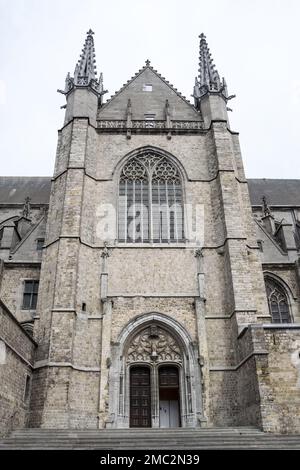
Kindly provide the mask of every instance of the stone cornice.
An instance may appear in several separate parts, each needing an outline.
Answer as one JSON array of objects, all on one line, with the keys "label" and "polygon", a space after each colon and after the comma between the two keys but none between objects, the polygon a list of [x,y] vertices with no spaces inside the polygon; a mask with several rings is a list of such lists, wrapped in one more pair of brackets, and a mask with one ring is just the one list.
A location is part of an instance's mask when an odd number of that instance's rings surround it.
[{"label": "stone cornice", "polygon": [[233,372],[235,372],[236,371],[253,357],[256,356],[265,356],[269,354],[270,353],[266,350],[254,350],[237,364],[232,366],[221,366],[223,365],[217,366],[213,366],[208,369],[212,372],[226,371]]},{"label": "stone cornice", "polygon": [[[68,166],[66,169],[55,175],[51,179],[51,181],[55,181],[62,176],[67,173],[68,170],[82,170],[84,173],[84,175],[96,182],[111,182],[114,180],[113,176],[106,178],[97,178],[93,176],[87,172],[84,166]],[[210,178],[195,179],[187,178],[187,181],[191,183],[210,183],[214,181],[218,178],[221,173],[235,173],[235,169],[220,169]],[[244,184],[248,184],[248,180],[242,180],[235,175],[234,177],[239,183]]]},{"label": "stone cornice", "polygon": [[[195,249],[200,247],[198,245],[190,244],[187,240],[187,243],[177,244],[159,244],[161,243],[153,244],[147,243],[141,244],[134,244],[136,243],[128,244],[119,244],[118,242],[114,245],[108,245],[109,249],[120,249],[118,250],[127,249],[163,249],[161,248],[170,249],[181,249],[194,251]],[[43,246],[46,248],[56,243],[61,239],[71,239],[78,240],[80,244],[81,244],[93,249],[103,250],[105,248],[105,244],[93,245],[90,243],[83,241],[80,236],[76,235],[69,235],[65,234],[58,237]],[[213,246],[203,246],[201,250],[216,250],[224,247],[228,242],[233,241],[244,241],[248,239],[245,237],[227,237],[222,244]],[[247,248],[253,249],[257,249],[257,247],[249,247]]]},{"label": "stone cornice", "polygon": [[20,267],[24,267],[28,268],[29,267],[40,268],[41,266],[41,261],[33,261],[15,260],[3,260],[5,267],[9,268]]}]

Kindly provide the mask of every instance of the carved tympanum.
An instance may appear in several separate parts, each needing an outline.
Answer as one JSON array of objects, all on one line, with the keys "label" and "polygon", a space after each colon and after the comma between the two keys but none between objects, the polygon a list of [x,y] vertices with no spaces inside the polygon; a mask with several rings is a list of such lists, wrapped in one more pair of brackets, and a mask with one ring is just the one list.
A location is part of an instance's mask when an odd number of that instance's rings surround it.
[{"label": "carved tympanum", "polygon": [[140,362],[163,362],[167,361],[178,362],[182,362],[182,356],[180,348],[177,342],[171,334],[165,330],[155,325],[151,325],[138,333],[133,339],[129,347],[127,355],[127,363]]}]

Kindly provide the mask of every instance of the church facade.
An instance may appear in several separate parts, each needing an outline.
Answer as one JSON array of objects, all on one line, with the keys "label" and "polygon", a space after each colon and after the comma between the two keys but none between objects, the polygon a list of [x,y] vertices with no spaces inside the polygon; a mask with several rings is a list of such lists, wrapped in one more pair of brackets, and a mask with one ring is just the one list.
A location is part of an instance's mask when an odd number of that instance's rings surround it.
[{"label": "church facade", "polygon": [[213,63],[205,36],[200,36],[199,74],[194,85],[194,104],[190,102],[146,61],[145,66],[105,103],[102,74],[96,79],[93,33],[89,31],[73,78],[68,74],[62,94],[66,97],[65,122],[59,133],[53,178],[0,177],[0,388],[2,433],[18,427],[54,428],[205,427],[255,426],[267,432],[300,433],[300,180],[247,180],[244,173],[238,134],[231,129],[228,118],[228,102],[231,98]]}]

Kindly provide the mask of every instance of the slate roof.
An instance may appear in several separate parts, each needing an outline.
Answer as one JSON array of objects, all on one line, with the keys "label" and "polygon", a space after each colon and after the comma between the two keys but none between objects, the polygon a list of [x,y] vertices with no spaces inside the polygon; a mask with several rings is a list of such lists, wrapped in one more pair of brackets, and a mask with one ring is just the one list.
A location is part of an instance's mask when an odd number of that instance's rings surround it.
[{"label": "slate roof", "polygon": [[51,177],[0,177],[0,204],[23,204],[26,197],[30,197],[32,204],[48,204],[49,202],[51,185]]},{"label": "slate roof", "polygon": [[178,89],[173,85],[155,69],[150,65],[150,61],[148,60],[147,60],[145,65],[140,69],[125,83],[122,86],[119,90],[115,91],[115,93],[111,95],[109,99],[103,104],[102,109],[103,109],[111,103],[111,101],[115,99],[115,97],[119,96],[128,86],[147,70],[147,69],[151,71],[160,79],[177,95],[190,106],[194,109],[195,112],[197,112],[196,110],[190,101],[178,91]]},{"label": "slate roof", "polygon": [[[131,120],[144,120],[146,114],[155,115],[155,120],[164,121],[166,118],[165,110],[166,100],[168,101],[171,120],[197,121],[202,122],[202,118],[200,114],[190,102],[175,88],[151,66],[149,64],[145,66],[116,92],[110,99],[99,108],[97,120],[123,120],[127,118],[128,100],[131,99]],[[150,84],[153,88],[151,92],[145,92],[143,88],[145,84]]]},{"label": "slate roof", "polygon": [[[0,204],[23,204],[26,197],[30,197],[33,204],[45,204],[49,203],[51,181],[51,177],[0,177]],[[251,205],[262,205],[262,196],[266,196],[268,204],[272,206],[300,206],[300,180],[284,179],[248,179]]]},{"label": "slate roof", "polygon": [[258,205],[262,205],[262,197],[266,196],[267,203],[271,206],[300,206],[300,179],[248,179],[250,198],[252,206]]}]

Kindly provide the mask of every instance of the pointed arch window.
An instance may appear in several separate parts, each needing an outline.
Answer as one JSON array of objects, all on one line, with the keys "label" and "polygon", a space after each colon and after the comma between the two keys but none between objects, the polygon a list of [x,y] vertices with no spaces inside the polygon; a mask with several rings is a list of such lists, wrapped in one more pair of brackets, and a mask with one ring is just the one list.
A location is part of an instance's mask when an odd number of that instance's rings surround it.
[{"label": "pointed arch window", "polygon": [[133,243],[145,243],[149,242],[160,243],[174,243],[184,241],[184,221],[182,197],[182,186],[179,171],[169,159],[153,152],[148,152],[139,156],[131,158],[125,165],[121,173],[119,184],[118,238],[120,242]]},{"label": "pointed arch window", "polygon": [[265,278],[265,282],[268,301],[270,315],[271,315],[273,323],[291,323],[291,318],[289,304],[287,295],[284,288],[279,283],[274,280],[270,278]]}]

